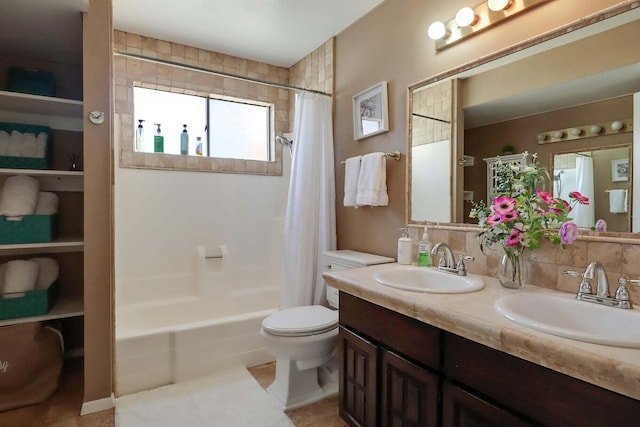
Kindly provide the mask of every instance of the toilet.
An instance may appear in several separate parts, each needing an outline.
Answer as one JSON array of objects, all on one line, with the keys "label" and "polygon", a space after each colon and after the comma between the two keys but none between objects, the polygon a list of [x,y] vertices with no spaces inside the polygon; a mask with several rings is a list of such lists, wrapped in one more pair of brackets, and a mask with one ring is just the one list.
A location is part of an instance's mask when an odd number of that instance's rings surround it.
[{"label": "toilet", "polygon": [[[286,410],[298,408],[338,393],[338,371],[336,355],[338,331],[338,290],[327,285],[326,296],[331,309],[321,305],[295,307],[276,312],[264,319],[260,333],[268,351],[276,357],[276,376],[274,381],[267,389],[268,393]],[[324,251],[323,272],[336,271],[373,265],[394,262],[393,258],[386,257],[348,250]]]}]

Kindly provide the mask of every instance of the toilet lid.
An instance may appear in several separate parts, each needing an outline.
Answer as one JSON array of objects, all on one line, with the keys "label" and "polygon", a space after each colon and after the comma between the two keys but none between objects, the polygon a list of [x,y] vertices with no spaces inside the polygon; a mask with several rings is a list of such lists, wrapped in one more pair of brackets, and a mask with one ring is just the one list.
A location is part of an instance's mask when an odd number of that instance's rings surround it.
[{"label": "toilet lid", "polygon": [[338,312],[319,305],[305,306],[291,308],[279,311],[269,316],[262,321],[262,326],[265,331],[270,334],[280,336],[302,336],[323,333],[332,330],[337,326],[338,320]]}]

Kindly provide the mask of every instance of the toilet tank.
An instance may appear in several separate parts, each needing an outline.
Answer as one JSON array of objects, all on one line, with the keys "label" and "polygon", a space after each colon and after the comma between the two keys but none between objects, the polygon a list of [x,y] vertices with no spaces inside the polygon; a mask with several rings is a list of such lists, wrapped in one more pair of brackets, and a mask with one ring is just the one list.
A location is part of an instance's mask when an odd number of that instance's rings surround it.
[{"label": "toilet tank", "polygon": [[[323,272],[336,271],[369,266],[378,264],[391,263],[396,260],[393,258],[371,254],[349,250],[335,250],[333,251],[325,251],[323,254],[324,259],[323,268]],[[339,303],[339,292],[337,289],[327,285],[326,288],[326,295],[328,303],[333,307],[338,309]]]}]

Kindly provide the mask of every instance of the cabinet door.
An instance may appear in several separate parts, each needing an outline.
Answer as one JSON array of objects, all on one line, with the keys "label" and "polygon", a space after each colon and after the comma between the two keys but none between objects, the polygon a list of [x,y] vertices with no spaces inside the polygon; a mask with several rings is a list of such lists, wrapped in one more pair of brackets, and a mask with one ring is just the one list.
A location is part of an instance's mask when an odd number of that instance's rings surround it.
[{"label": "cabinet door", "polygon": [[532,425],[520,419],[516,416],[506,411],[491,404],[480,398],[461,389],[446,380],[443,384],[443,398],[442,402],[443,412],[443,426],[460,427],[490,427],[488,426],[505,427],[512,426],[516,427]]},{"label": "cabinet door", "polygon": [[380,395],[381,405],[381,427],[389,426],[426,427],[437,426],[438,420],[438,376],[387,350],[382,350],[381,363],[381,391]]},{"label": "cabinet door", "polygon": [[376,401],[377,383],[376,379],[377,363],[377,346],[341,327],[339,331],[339,343],[338,347],[340,368],[339,373],[339,397],[340,401],[339,408],[340,416],[352,426],[376,426]]}]

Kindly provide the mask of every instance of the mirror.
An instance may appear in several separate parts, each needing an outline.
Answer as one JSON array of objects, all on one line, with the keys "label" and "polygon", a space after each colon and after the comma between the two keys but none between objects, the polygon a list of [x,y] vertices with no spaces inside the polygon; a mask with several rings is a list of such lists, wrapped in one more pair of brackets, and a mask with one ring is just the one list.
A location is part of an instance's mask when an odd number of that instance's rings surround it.
[{"label": "mirror", "polygon": [[[640,148],[632,150],[634,137],[640,144],[640,138],[629,131],[602,134],[594,137],[542,145],[537,139],[539,133],[618,120],[630,120],[634,117],[633,94],[640,91],[640,52],[634,52],[633,43],[619,43],[640,31],[640,13],[635,10],[590,26],[590,35],[574,36],[570,42],[559,37],[523,50],[513,50],[511,54],[458,73],[450,72],[426,80],[409,88],[409,152],[408,178],[407,223],[414,224],[429,222],[468,222],[469,201],[486,199],[487,177],[487,164],[484,159],[515,152],[538,153],[538,161],[554,175],[555,155],[586,152],[593,153],[606,152],[611,147],[626,150],[626,156],[613,151],[617,160],[629,158],[629,174],[627,180],[628,211],[632,211],[633,199],[632,190],[640,188],[632,185],[634,180],[632,154],[640,153]],[[458,126],[463,128],[456,133],[455,126],[449,126],[450,138],[449,153],[444,149],[429,155],[432,163],[425,166],[420,160],[425,150],[413,140],[422,138],[416,133],[418,120],[428,122],[435,117],[422,118],[413,113],[422,114],[414,100],[424,90],[444,81],[451,82],[452,76],[458,82],[459,104],[452,106],[452,116],[459,114]],[[452,178],[459,173],[464,176],[453,184],[449,194],[434,193],[425,183],[433,184],[433,173],[427,173],[432,179],[425,179],[425,174],[436,165],[450,164]],[[615,214],[608,223],[608,231],[634,231],[640,224],[632,224],[630,212]],[[453,206],[448,219],[432,216],[433,212],[423,209],[417,193],[425,199],[427,193],[430,206]],[[603,193],[607,189],[618,189],[625,184],[614,183],[609,175],[609,187],[594,195],[597,206],[609,208],[609,193]],[[612,163],[610,158],[607,173],[611,174]],[[635,180],[640,180],[640,174],[636,174]],[[438,177],[440,184],[445,180]]]}]

